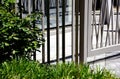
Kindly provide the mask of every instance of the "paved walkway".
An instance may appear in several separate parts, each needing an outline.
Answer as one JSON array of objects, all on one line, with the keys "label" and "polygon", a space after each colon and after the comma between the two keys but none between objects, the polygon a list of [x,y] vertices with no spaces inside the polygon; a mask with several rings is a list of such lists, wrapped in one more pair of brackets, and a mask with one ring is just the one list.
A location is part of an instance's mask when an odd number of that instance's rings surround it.
[{"label": "paved walkway", "polygon": [[[119,77],[120,77],[120,52],[112,52],[114,53],[104,54],[98,56],[92,57],[87,58],[92,60],[93,59],[98,59],[98,61],[94,62],[93,61],[90,65],[93,67],[100,66],[101,68],[105,68],[109,70],[113,73]],[[106,56],[108,56],[108,57],[102,60],[99,60],[99,58],[102,58]],[[116,57],[111,57],[114,55]]]}]

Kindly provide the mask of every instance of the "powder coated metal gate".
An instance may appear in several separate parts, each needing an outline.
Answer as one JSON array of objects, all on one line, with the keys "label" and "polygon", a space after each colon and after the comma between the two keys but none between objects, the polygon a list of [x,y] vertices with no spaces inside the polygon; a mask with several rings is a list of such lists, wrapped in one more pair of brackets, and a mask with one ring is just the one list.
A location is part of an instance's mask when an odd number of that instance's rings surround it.
[{"label": "powder coated metal gate", "polygon": [[[102,54],[107,53],[118,51],[120,51],[120,18],[119,20],[120,14],[119,16],[120,10],[120,0],[79,0],[75,0],[75,34],[75,60],[76,62],[80,61],[83,62],[87,62],[87,58],[91,56],[94,56]],[[98,2],[100,6],[98,7],[97,8],[97,4]],[[79,57],[77,56],[78,54],[79,56]],[[80,18],[79,16],[80,14]],[[80,30],[79,28],[80,26]]]},{"label": "powder coated metal gate", "polygon": [[[117,51],[120,51],[120,18],[119,20],[120,14],[119,16],[120,10],[120,0],[100,0],[100,7],[97,11],[96,8],[97,5],[96,4],[98,0],[89,0],[89,7],[88,7],[90,11],[89,16],[89,25],[87,29],[88,29],[88,35],[87,33],[88,38],[87,42],[86,40],[88,47],[87,46],[88,50],[88,56],[92,56],[101,54],[106,53]],[[117,3],[116,4],[116,5],[113,4]]]}]

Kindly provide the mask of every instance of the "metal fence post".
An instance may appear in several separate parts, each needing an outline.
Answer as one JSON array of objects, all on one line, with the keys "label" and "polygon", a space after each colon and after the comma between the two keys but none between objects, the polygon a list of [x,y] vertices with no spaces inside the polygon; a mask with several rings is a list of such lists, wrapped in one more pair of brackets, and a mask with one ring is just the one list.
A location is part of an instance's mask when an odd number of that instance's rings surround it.
[{"label": "metal fence post", "polygon": [[[36,60],[36,49],[33,53],[33,59]],[[33,2],[33,14],[35,11],[35,1],[33,0],[32,4]],[[33,22],[33,28],[35,28],[35,19]]]},{"label": "metal fence post", "polygon": [[88,4],[89,0],[80,0],[80,51],[79,49],[80,55],[79,62],[81,63],[85,63],[87,60],[88,44],[88,26],[89,28],[88,24],[89,20],[88,22],[88,15],[89,17],[88,12],[88,6],[89,2]]},{"label": "metal fence post", "polygon": [[75,62],[77,65],[78,61],[78,18],[79,6],[79,0],[75,0],[75,19],[76,23],[75,28]]},{"label": "metal fence post", "polygon": [[28,0],[28,14],[31,14],[31,0]]},{"label": "metal fence post", "polygon": [[72,35],[71,33],[72,37],[72,50],[71,48],[72,54],[72,61],[76,60],[75,59],[75,55],[74,57],[75,53],[75,0],[72,0],[72,30],[71,28],[72,32]]},{"label": "metal fence post", "polygon": [[50,13],[49,9],[50,5],[49,2],[50,4],[50,0],[45,0],[46,2],[45,1],[46,5],[46,10],[47,22],[47,61],[49,65],[50,63]]},{"label": "metal fence post", "polygon": [[[45,14],[44,9],[45,5],[44,7],[44,0],[42,0],[42,7],[41,5],[42,9],[42,14],[43,12],[42,21],[42,30],[44,33],[44,27],[45,29],[44,22],[44,18]],[[42,44],[42,63],[45,63],[45,44]],[[45,38],[44,34],[42,38],[45,39]]]},{"label": "metal fence post", "polygon": [[58,63],[59,61],[59,0],[56,0],[56,59]]},{"label": "metal fence post", "polygon": [[19,6],[20,18],[22,18],[22,7],[21,0],[19,0],[18,6]]},{"label": "metal fence post", "polygon": [[66,0],[62,0],[62,61],[65,62],[65,10],[66,4]]}]

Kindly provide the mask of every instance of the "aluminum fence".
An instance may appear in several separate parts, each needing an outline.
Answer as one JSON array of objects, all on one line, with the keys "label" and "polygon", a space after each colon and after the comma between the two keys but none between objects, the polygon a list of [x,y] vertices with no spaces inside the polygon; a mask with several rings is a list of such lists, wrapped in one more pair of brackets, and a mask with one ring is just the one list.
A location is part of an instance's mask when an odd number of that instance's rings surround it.
[{"label": "aluminum fence", "polygon": [[[20,16],[21,18],[28,14],[32,13],[36,11],[41,11],[43,14],[42,23],[41,27],[42,31],[46,31],[46,40],[47,44],[45,45],[44,43],[42,46],[42,63],[46,63],[50,64],[52,60],[51,59],[51,47],[50,49],[51,43],[51,38],[50,40],[51,34],[50,15],[51,9],[55,9],[54,11],[56,15],[55,14],[55,19],[56,27],[53,29],[56,30],[56,39],[54,39],[56,42],[56,51],[55,55],[56,59],[55,60],[56,62],[60,62],[61,60],[64,62],[66,62],[66,17],[66,13],[67,9],[65,8],[69,7],[69,4],[67,3],[71,2],[71,14],[72,18],[71,27],[71,52],[71,59],[77,63],[80,63],[87,62],[87,57],[95,55],[100,54],[107,52],[119,51],[120,49],[119,50],[120,44],[119,46],[120,40],[120,34],[119,36],[120,28],[119,20],[120,6],[120,0],[17,0],[16,3],[16,11],[17,9],[20,13]],[[61,41],[62,47],[62,53],[60,57],[60,29],[63,31],[61,31],[62,39],[62,43]],[[46,16],[46,29],[44,26],[45,20],[44,16]],[[61,26],[63,27],[60,27],[60,15],[61,17]],[[36,59],[36,53],[34,53],[34,59]],[[34,27],[36,23],[34,21],[33,25]],[[42,37],[45,38],[45,35]],[[60,14],[61,12],[61,16]]]}]

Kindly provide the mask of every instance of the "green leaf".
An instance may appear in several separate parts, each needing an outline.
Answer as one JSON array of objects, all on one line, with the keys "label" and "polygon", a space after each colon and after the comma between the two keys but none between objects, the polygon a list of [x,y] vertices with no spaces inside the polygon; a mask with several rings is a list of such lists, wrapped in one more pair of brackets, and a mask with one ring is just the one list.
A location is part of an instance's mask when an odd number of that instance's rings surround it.
[{"label": "green leaf", "polygon": [[17,51],[13,50],[12,54],[16,54],[16,52]]},{"label": "green leaf", "polygon": [[5,42],[5,46],[9,46],[9,43]]},{"label": "green leaf", "polygon": [[13,50],[12,53],[13,55],[19,52],[20,51]]},{"label": "green leaf", "polygon": [[12,37],[14,38],[12,39],[19,40],[19,38],[17,37]]}]

